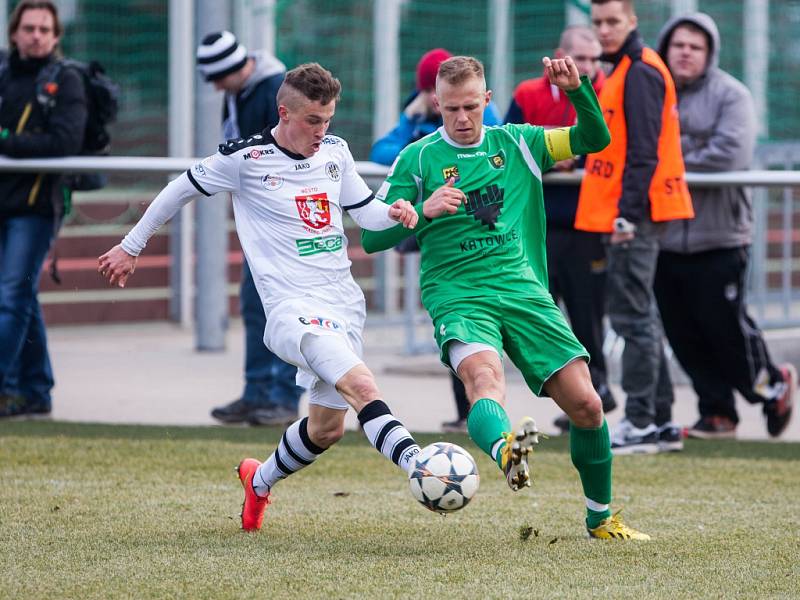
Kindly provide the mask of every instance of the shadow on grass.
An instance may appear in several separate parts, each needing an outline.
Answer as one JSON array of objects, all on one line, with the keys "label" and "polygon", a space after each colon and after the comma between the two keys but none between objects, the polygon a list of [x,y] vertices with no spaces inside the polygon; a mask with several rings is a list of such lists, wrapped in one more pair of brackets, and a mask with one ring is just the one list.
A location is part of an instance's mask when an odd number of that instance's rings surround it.
[{"label": "shadow on grass", "polygon": [[[0,422],[0,437],[59,437],[93,439],[108,439],[197,441],[208,440],[238,443],[277,443],[285,428],[279,427],[244,427],[119,425],[91,424],[51,421]],[[684,451],[674,455],[695,458],[796,460],[800,454],[800,443],[764,442],[726,440],[712,441],[686,440]],[[464,446],[473,451],[477,449],[466,434],[419,433],[414,435],[421,447],[437,441],[448,441]],[[569,439],[565,436],[544,438],[536,452],[554,452],[565,453],[569,451]],[[345,446],[367,445],[366,439],[361,433],[349,431],[338,444]],[[658,459],[669,460],[672,455],[660,455]]]}]

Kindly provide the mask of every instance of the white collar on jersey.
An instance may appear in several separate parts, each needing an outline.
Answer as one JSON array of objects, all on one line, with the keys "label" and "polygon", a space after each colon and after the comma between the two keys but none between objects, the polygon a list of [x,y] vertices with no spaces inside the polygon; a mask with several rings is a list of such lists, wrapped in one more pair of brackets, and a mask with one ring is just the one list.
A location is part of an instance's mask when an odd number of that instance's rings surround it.
[{"label": "white collar on jersey", "polygon": [[485,128],[483,125],[481,129],[481,134],[479,139],[476,143],[467,145],[461,144],[456,142],[447,134],[443,125],[438,128],[438,131],[444,140],[449,144],[456,147],[461,148],[472,148],[480,146],[483,142],[485,134]]}]

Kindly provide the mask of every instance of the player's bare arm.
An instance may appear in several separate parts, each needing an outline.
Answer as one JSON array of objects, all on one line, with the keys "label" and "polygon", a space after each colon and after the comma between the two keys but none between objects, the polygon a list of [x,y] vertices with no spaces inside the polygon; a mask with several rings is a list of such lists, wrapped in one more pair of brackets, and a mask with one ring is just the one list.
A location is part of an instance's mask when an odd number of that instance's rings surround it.
[{"label": "player's bare arm", "polygon": [[548,57],[543,57],[542,61],[544,65],[546,74],[551,84],[555,85],[565,91],[577,90],[580,85],[580,75],[576,65],[571,57],[568,56],[562,59],[551,59]]},{"label": "player's bare arm", "polygon": [[446,213],[453,214],[457,212],[459,206],[465,201],[466,197],[463,191],[457,188],[453,187],[453,180],[449,179],[447,183],[434,191],[428,199],[423,204],[423,213],[426,218],[432,219]]},{"label": "player's bare arm", "polygon": [[117,285],[123,289],[129,277],[134,273],[137,260],[137,257],[129,254],[118,244],[98,258],[98,271],[103,277],[108,279],[110,285]]}]

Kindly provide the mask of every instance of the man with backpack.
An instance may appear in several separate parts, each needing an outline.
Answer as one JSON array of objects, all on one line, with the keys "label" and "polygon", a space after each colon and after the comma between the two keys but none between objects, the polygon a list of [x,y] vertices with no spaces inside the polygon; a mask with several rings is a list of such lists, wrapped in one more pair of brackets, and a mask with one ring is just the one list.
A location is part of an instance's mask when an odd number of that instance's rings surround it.
[{"label": "man with backpack", "polygon": [[[44,322],[37,296],[39,273],[54,238],[70,191],[62,174],[0,173],[0,417],[48,415],[51,410],[50,391],[54,383],[48,352]],[[61,59],[59,43],[63,30],[56,6],[50,0],[21,0],[9,19],[9,50],[7,64],[0,77],[0,154],[15,158],[59,157],[78,154],[82,150],[87,119],[87,96],[81,74],[72,68],[53,68]],[[41,76],[52,73],[54,77]]]}]

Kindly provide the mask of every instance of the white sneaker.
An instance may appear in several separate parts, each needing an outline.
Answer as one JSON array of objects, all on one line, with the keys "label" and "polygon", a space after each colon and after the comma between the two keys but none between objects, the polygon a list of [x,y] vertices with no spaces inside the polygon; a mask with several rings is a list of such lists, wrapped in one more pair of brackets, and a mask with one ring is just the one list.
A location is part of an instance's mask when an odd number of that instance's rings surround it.
[{"label": "white sneaker", "polygon": [[611,439],[611,446],[612,452],[616,455],[641,454],[654,454],[659,452],[659,429],[655,424],[651,424],[644,428],[637,428],[628,419],[623,419],[617,426]]}]

